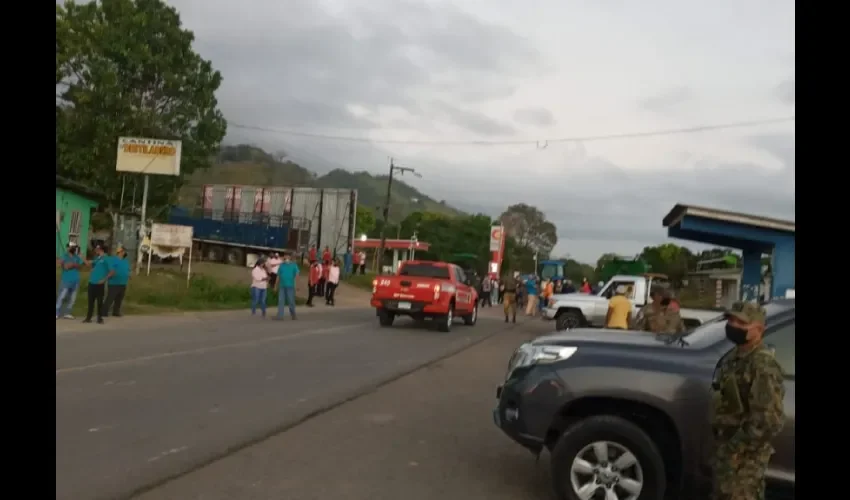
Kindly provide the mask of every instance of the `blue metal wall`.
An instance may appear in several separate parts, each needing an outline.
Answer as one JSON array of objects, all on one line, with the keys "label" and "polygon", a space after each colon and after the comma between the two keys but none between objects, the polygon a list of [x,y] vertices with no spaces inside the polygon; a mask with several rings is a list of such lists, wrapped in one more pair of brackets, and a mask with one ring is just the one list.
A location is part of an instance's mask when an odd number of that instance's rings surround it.
[{"label": "blue metal wall", "polygon": [[285,249],[287,244],[289,231],[288,225],[278,226],[271,226],[233,221],[228,221],[191,217],[178,210],[173,210],[169,217],[169,223],[193,227],[194,238],[199,239],[219,241],[238,244],[252,247],[263,247]]}]

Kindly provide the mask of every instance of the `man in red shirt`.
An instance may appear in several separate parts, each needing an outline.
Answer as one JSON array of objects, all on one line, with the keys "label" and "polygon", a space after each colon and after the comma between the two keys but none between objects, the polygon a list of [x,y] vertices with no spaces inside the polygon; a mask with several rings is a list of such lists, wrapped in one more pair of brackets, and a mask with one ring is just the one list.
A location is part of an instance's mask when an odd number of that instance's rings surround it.
[{"label": "man in red shirt", "polygon": [[308,297],[305,305],[309,307],[313,307],[312,301],[314,296],[319,296],[323,295],[319,291],[319,286],[322,275],[322,267],[318,261],[312,260],[309,272],[308,281]]},{"label": "man in red shirt", "polygon": [[322,262],[324,267],[329,267],[330,263],[332,257],[331,252],[328,246],[326,246],[323,251],[322,258]]},{"label": "man in red shirt", "polygon": [[309,250],[308,259],[308,260],[311,264],[317,261],[317,249],[315,245],[312,245]]}]

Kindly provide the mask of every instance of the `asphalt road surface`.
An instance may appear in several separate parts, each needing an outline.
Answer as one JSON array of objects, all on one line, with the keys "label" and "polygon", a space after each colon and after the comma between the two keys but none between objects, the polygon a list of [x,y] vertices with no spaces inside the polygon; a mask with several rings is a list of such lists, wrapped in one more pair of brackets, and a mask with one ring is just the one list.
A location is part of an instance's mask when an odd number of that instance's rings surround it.
[{"label": "asphalt road surface", "polygon": [[[298,321],[275,322],[234,313],[178,320],[157,320],[100,326],[57,334],[56,398],[57,500],[122,499],[145,490],[144,498],[264,499],[401,498],[400,491],[408,491],[406,500],[444,497],[460,498],[526,498],[517,492],[539,484],[547,492],[549,482],[529,480],[514,468],[537,471],[527,452],[520,451],[491,425],[489,411],[494,403],[494,390],[512,349],[522,340],[521,325],[510,329],[492,346],[444,362],[292,427],[318,412],[504,330],[503,322],[482,317],[473,329],[458,323],[449,335],[415,326],[407,319],[390,329],[379,329],[372,310],[317,310],[300,315]],[[515,480],[525,485],[507,496],[483,495],[498,483]],[[475,473],[473,491],[453,489],[452,478]]]}]

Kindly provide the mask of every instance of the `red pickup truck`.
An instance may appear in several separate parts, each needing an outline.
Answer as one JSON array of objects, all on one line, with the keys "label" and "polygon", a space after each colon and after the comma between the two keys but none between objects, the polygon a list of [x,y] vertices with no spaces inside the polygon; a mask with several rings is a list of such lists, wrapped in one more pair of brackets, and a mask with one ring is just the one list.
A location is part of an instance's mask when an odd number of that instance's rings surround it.
[{"label": "red pickup truck", "polygon": [[478,311],[478,295],[474,287],[470,286],[470,280],[462,269],[456,265],[444,262],[424,261],[406,261],[401,263],[396,275],[378,276],[373,282],[373,292],[370,304],[375,308],[381,326],[388,327],[392,325],[396,316],[409,316],[418,321],[423,321],[427,319],[436,321],[438,330],[445,332],[450,331],[453,321],[457,317],[461,317],[466,325],[472,326],[476,323]]}]

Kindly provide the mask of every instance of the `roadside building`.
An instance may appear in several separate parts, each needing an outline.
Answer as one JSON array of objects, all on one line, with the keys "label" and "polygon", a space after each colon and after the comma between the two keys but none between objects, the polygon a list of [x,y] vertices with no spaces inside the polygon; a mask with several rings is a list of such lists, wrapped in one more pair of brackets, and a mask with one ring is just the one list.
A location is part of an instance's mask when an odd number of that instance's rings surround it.
[{"label": "roadside building", "polygon": [[97,191],[75,181],[56,175],[56,256],[59,257],[65,250],[67,244],[72,241],[79,245],[81,255],[86,255],[89,246],[90,234],[91,212],[103,201],[103,195]]}]

